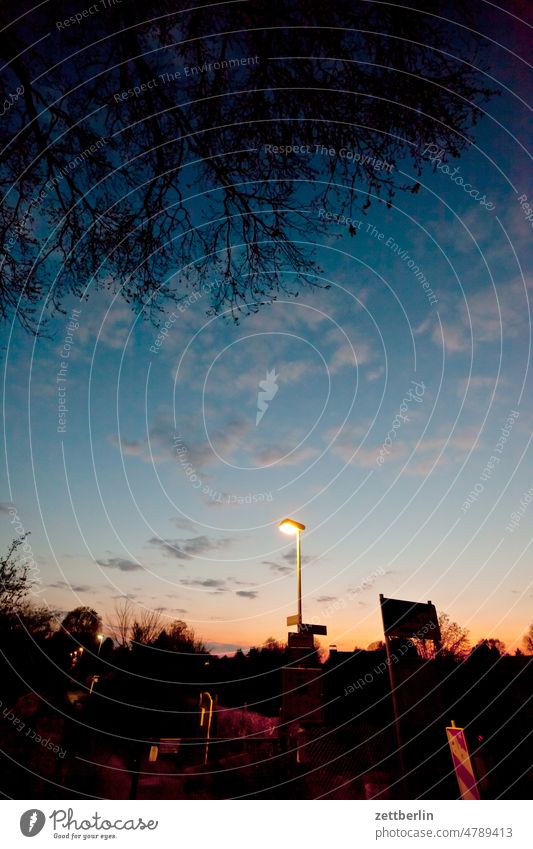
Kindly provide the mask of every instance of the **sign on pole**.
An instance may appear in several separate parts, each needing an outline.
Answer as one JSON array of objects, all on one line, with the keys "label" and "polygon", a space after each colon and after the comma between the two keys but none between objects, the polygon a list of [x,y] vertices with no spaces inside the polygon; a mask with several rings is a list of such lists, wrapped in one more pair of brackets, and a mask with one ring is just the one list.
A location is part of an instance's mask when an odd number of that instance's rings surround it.
[{"label": "sign on pole", "polygon": [[308,624],[300,623],[298,626],[298,633],[308,633],[316,635],[327,635],[327,626],[315,624]]},{"label": "sign on pole", "polygon": [[425,603],[414,602],[406,600],[387,598],[380,594],[380,602],[384,628],[384,633],[386,637],[400,638],[421,637],[432,640],[436,642],[440,641],[440,632],[437,614],[435,607],[431,602]]},{"label": "sign on pole", "polygon": [[446,731],[452,759],[460,793],[461,799],[470,800],[480,800],[480,796],[476,779],[471,762],[464,730],[463,728],[457,728],[453,722],[451,727],[446,727]]}]

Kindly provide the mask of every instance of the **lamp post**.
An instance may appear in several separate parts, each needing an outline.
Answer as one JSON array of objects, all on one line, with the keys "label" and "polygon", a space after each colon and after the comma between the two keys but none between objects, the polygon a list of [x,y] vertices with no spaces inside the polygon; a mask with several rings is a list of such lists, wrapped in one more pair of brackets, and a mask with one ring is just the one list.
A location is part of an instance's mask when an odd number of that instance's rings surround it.
[{"label": "lamp post", "polygon": [[288,518],[286,518],[279,523],[279,527],[282,532],[291,535],[296,535],[297,539],[297,583],[298,605],[298,621],[294,624],[302,625],[302,601],[301,578],[301,545],[300,538],[301,532],[305,530],[305,525]]},{"label": "lamp post", "polygon": [[98,634],[97,637],[99,644],[98,648],[97,655],[99,655],[104,637],[102,634]]}]

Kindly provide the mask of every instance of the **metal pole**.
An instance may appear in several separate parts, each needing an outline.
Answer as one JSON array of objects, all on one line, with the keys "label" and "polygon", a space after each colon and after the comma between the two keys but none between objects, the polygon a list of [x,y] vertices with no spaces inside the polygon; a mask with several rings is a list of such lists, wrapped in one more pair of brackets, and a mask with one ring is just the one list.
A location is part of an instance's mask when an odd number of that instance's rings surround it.
[{"label": "metal pole", "polygon": [[401,782],[404,790],[406,789],[406,767],[404,755],[404,751],[399,719],[399,713],[396,695],[396,690],[390,650],[389,637],[385,634],[385,641],[389,674],[393,707],[395,731],[402,776]]},{"label": "metal pole", "polygon": [[302,600],[301,577],[301,548],[300,539],[301,533],[298,529],[297,534],[297,571],[298,593],[298,610],[299,624],[302,625]]}]

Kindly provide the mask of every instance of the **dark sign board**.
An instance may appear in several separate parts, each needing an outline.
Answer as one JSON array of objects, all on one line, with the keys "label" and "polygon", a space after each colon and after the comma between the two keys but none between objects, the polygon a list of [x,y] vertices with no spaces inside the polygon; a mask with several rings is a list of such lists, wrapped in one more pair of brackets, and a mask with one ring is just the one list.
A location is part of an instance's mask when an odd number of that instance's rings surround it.
[{"label": "dark sign board", "polygon": [[431,602],[422,603],[405,600],[386,598],[381,595],[380,599],[385,637],[415,637],[440,641],[440,632],[437,614],[435,607]]},{"label": "dark sign board", "polygon": [[327,635],[327,626],[315,624],[306,624],[302,623],[298,625],[298,631],[300,634],[305,633],[320,635]]},{"label": "dark sign board", "polygon": [[288,644],[289,648],[306,649],[313,652],[314,646],[314,641],[312,632],[307,633],[303,632],[297,633],[288,633]]}]

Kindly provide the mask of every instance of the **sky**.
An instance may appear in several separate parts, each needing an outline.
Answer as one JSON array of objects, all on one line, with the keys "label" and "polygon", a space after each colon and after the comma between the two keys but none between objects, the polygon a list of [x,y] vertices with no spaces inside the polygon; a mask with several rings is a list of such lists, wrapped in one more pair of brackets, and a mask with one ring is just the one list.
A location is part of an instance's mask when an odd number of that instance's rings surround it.
[{"label": "sky", "polygon": [[[343,220],[347,208],[332,204],[319,214],[330,217],[327,233],[315,250],[323,272],[316,288],[302,284],[298,298],[266,305],[236,326],[228,315],[209,315],[209,290],[169,307],[161,329],[141,319],[115,292],[92,292],[87,302],[68,301],[66,315],[54,318],[45,337],[33,338],[15,324],[6,334],[4,356],[4,442],[0,532],[4,551],[14,535],[28,530],[36,598],[64,612],[78,605],[93,605],[103,616],[105,633],[112,633],[114,603],[127,596],[138,609],[159,609],[164,623],[184,618],[215,652],[229,652],[261,643],[269,636],[286,639],[286,617],[296,612],[295,540],[280,533],[277,523],[287,515],[307,525],[302,535],[304,621],[328,625],[323,644],[349,650],[382,638],[378,595],[431,602],[470,631],[471,640],[497,636],[511,648],[518,647],[532,617],[531,536],[533,481],[531,458],[531,224],[521,203],[533,202],[528,182],[526,69],[505,47],[492,44],[493,73],[505,93],[489,103],[473,144],[453,165],[478,197],[473,197],[443,169],[434,171],[430,161],[421,179],[400,163],[407,183],[421,182],[419,192],[398,194],[391,209],[374,201],[365,215],[353,212],[355,236]],[[273,128],[263,144],[279,142]]]}]

